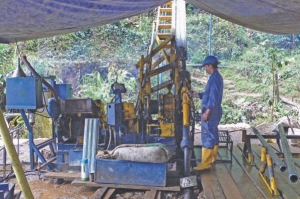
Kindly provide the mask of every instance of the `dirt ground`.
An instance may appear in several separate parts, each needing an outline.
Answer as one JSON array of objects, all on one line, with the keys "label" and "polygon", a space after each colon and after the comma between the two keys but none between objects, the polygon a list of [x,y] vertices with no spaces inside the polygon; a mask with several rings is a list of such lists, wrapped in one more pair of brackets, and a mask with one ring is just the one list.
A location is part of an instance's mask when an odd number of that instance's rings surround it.
[{"label": "dirt ground", "polygon": [[[53,180],[45,180],[43,177],[44,173],[39,173],[35,171],[30,171],[29,160],[29,143],[27,139],[20,139],[19,142],[19,158],[22,164],[33,195],[35,199],[86,199],[91,198],[97,189],[92,187],[71,185],[70,182],[61,182]],[[244,129],[251,133],[251,129],[249,125],[241,123],[240,124],[226,125],[220,125],[219,128],[221,130],[227,130],[229,131],[234,144],[241,143],[242,141],[242,137],[241,130]],[[127,192],[125,191],[115,194],[114,198],[127,198],[138,199],[144,198],[144,192],[140,192],[132,191]],[[259,127],[259,131],[265,133],[270,133],[273,126],[269,124],[264,124]],[[201,144],[200,139],[200,126],[196,124],[195,144]],[[13,178],[9,178],[8,182],[16,184],[16,189],[20,189],[16,178],[12,177]],[[164,198],[174,199],[180,197],[171,193],[164,196]],[[35,142],[37,143],[42,142],[46,139],[36,139]],[[1,166],[4,157],[0,154],[0,164]],[[14,144],[17,148],[18,144],[17,139],[14,139]],[[0,146],[4,146],[2,140],[0,140]],[[200,193],[196,193],[198,194],[198,198],[202,198]],[[44,152],[50,152],[46,147]],[[0,170],[0,177],[3,176],[1,172]],[[21,198],[25,198],[22,195]],[[2,155],[2,150],[0,152]]]}]

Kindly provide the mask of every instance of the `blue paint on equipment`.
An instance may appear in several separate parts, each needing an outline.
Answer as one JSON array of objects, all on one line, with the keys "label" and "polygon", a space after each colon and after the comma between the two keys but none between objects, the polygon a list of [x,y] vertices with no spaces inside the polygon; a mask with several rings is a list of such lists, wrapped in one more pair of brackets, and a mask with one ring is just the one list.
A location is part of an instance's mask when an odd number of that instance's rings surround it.
[{"label": "blue paint on equipment", "polygon": [[7,103],[6,108],[9,109],[26,109],[33,110],[44,107],[43,106],[42,85],[41,80],[33,77],[18,77],[14,78],[7,78],[6,81],[6,101]]},{"label": "blue paint on equipment", "polygon": [[50,98],[49,100],[48,98],[48,111],[49,115],[53,118],[55,118],[59,117],[59,116],[61,113],[60,108],[60,104],[57,102],[56,102],[54,98]]},{"label": "blue paint on equipment", "polygon": [[72,93],[73,95],[72,89],[72,85],[70,84],[56,84],[55,86],[55,90],[56,90],[60,99],[68,99],[72,98]]},{"label": "blue paint on equipment", "polygon": [[166,182],[167,164],[165,163],[148,163],[142,162],[126,161],[106,159],[95,159],[95,177],[94,181],[97,183],[125,184],[137,185],[150,186],[166,186]]}]

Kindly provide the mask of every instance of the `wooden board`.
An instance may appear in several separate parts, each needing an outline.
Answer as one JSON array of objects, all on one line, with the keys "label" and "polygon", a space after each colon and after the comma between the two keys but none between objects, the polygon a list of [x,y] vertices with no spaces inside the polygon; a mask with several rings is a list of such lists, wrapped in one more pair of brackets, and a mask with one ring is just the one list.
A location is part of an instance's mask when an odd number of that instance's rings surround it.
[{"label": "wooden board", "polygon": [[129,189],[146,190],[154,190],[171,191],[180,191],[180,186],[165,187],[153,186],[148,186],[132,185],[128,185],[110,184],[104,184],[92,182],[87,181],[83,181],[79,178],[75,178],[77,179],[73,180],[71,184],[76,185],[84,186],[97,187],[105,187],[114,188]]},{"label": "wooden board", "polygon": [[237,186],[232,177],[228,171],[224,163],[216,163],[214,167],[215,167],[215,172],[218,179],[224,192],[225,198],[232,198],[239,199],[243,199],[243,197],[240,191]]},{"label": "wooden board", "polygon": [[158,191],[157,194],[156,199],[161,199],[161,191]]},{"label": "wooden board", "polygon": [[114,193],[116,189],[112,188],[114,189],[110,188],[107,192],[105,196],[104,195],[103,199],[110,199],[113,194]]},{"label": "wooden board", "polygon": [[146,191],[145,195],[145,199],[155,199],[157,192],[157,190],[153,190],[153,189],[149,191]]},{"label": "wooden board", "polygon": [[[231,164],[229,163],[223,164],[226,166],[228,174],[230,174],[234,182],[234,183],[237,187],[242,195],[243,199],[251,199],[255,198],[257,199],[261,199],[265,198],[261,192],[253,182],[246,172],[245,172],[236,159],[242,157],[242,155],[241,151],[237,150],[236,151],[237,146],[234,146],[235,152],[234,154],[233,152],[233,159]],[[223,152],[220,149],[219,153]],[[222,153],[220,157],[222,158]]]},{"label": "wooden board", "polygon": [[5,168],[5,171],[11,171],[12,170],[12,166],[9,164],[8,163],[5,167],[3,164],[0,164],[0,171],[4,171]]},{"label": "wooden board", "polygon": [[106,193],[109,188],[107,187],[104,187],[97,189],[95,193],[91,196],[91,199],[102,199],[103,197]]},{"label": "wooden board", "polygon": [[201,182],[204,192],[206,199],[215,199],[213,198],[220,199],[225,198],[223,190],[220,184],[216,175],[215,168],[211,168],[210,170],[200,171],[202,172],[195,172],[200,175],[201,181]]},{"label": "wooden board", "polygon": [[[283,198],[279,196],[273,196],[270,192],[265,184],[259,175],[258,170],[259,169],[255,166],[251,166],[245,159],[242,154],[242,148],[239,148],[235,146],[233,149],[233,154],[235,159],[251,180],[256,186],[259,191],[261,192],[264,197],[269,199],[273,198],[276,199]],[[244,186],[246,186],[245,184]]]},{"label": "wooden board", "polygon": [[64,179],[66,181],[72,181],[76,179],[76,178],[80,178],[81,174],[79,173],[72,173],[56,172],[48,172],[50,173],[46,173],[44,176],[45,179],[55,178],[60,179]]},{"label": "wooden board", "polygon": [[[278,188],[282,194],[284,198],[289,198],[291,199],[296,198],[300,198],[300,186],[297,184],[293,184],[289,181],[288,176],[288,172],[281,172],[274,164],[274,171],[276,172],[274,176],[275,176],[275,180]],[[253,148],[252,149],[256,156],[258,156],[260,159],[261,153],[260,155],[261,150],[261,146],[255,145],[251,147]],[[263,164],[261,163],[259,163],[259,159],[256,163],[259,167]],[[265,172],[266,175],[268,175],[267,170]]]}]

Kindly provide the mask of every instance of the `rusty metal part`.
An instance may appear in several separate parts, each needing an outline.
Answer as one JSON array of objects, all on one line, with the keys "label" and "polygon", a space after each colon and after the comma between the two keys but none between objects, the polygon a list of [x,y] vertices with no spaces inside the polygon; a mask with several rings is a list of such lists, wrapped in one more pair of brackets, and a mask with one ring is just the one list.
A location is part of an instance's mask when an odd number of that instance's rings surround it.
[{"label": "rusty metal part", "polygon": [[97,114],[99,113],[98,109],[100,109],[94,103],[92,99],[88,98],[84,99],[62,99],[60,103],[61,108],[61,112],[64,114],[77,114],[84,113],[93,114]]}]

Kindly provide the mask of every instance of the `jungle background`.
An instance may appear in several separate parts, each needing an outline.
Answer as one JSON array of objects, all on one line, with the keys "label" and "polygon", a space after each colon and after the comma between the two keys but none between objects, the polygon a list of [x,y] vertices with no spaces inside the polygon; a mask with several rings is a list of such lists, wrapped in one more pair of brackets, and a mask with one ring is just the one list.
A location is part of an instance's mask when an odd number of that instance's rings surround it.
[{"label": "jungle background", "polygon": [[[142,55],[146,55],[151,40],[152,24],[156,17],[156,10],[110,24],[64,35],[9,44],[0,44],[0,53],[1,109],[6,113],[13,111],[5,109],[5,84],[6,78],[10,77],[18,64],[18,57],[25,54],[28,60],[40,75],[46,77],[55,75],[57,83],[63,83],[72,84],[74,98],[84,98],[88,97],[101,100],[105,103],[110,102],[114,96],[109,94],[110,86],[115,80],[126,85],[127,93],[122,96],[124,101],[135,102],[138,94],[138,70],[135,65]],[[300,56],[300,35],[277,35],[260,32],[242,27],[213,16],[212,47],[212,54],[218,57],[221,62],[220,71],[225,81],[225,86],[223,102],[223,116],[220,124],[227,124],[243,122],[254,126],[266,122],[273,122],[283,117],[288,116],[298,121],[298,107],[300,92],[299,77],[300,67],[298,63]],[[209,47],[209,34],[210,14],[188,4],[187,9],[187,34],[188,52],[187,68],[192,76],[192,89],[197,92],[203,91],[208,77],[203,68],[201,71],[197,66],[208,55]],[[195,100],[196,110],[200,110],[201,100]],[[35,128],[40,128],[46,121],[39,123],[37,118]],[[18,125],[22,125],[21,117],[14,121]],[[25,65],[21,65],[22,69],[29,75]]]}]

